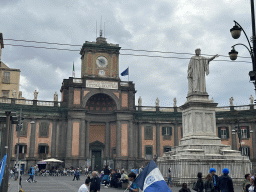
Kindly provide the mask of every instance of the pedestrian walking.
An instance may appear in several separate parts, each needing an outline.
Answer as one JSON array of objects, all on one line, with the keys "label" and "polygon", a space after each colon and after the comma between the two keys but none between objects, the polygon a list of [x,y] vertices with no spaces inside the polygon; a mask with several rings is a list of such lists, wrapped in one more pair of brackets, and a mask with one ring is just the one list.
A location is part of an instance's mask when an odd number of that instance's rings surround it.
[{"label": "pedestrian walking", "polygon": [[[33,182],[34,176],[35,175],[35,172],[34,169],[31,165],[31,168],[29,169],[28,174],[29,174],[29,178],[26,180],[28,182],[31,183],[31,181]],[[30,181],[30,180],[32,180]]]},{"label": "pedestrian walking", "polygon": [[213,192],[219,192],[219,186],[218,188],[219,184],[219,178],[217,174],[216,176],[216,169],[214,168],[210,168],[209,173],[212,174],[214,186],[214,188]]},{"label": "pedestrian walking", "polygon": [[79,189],[78,192],[89,192],[89,189],[88,188],[90,184],[90,179],[87,178],[85,181],[85,184],[82,184]]},{"label": "pedestrian walking", "polygon": [[214,185],[212,175],[210,172],[206,177],[206,181],[204,182],[204,186],[205,192],[212,192],[214,189]]},{"label": "pedestrian walking", "polygon": [[223,175],[219,177],[219,188],[221,192],[234,192],[233,182],[231,178],[230,178],[228,174],[229,174],[229,169],[225,168],[222,170],[223,174]]},{"label": "pedestrian walking", "polygon": [[204,188],[204,183],[202,179],[202,173],[200,172],[198,172],[197,177],[197,179],[198,177],[197,182],[195,182],[192,189],[198,192],[203,192]]},{"label": "pedestrian walking", "polygon": [[90,192],[99,192],[100,190],[100,181],[101,183],[99,176],[98,178],[97,173],[98,172],[94,171],[92,173],[92,178],[90,180],[91,184],[90,185]]},{"label": "pedestrian walking", "polygon": [[248,192],[249,187],[251,186],[251,181],[250,183],[251,178],[250,174],[245,174],[245,180],[243,181],[242,190],[243,188],[242,192]]},{"label": "pedestrian walking", "polygon": [[168,170],[168,180],[167,185],[170,187],[172,187],[171,180],[171,175],[172,177],[171,172],[172,174],[171,169],[170,167]]}]

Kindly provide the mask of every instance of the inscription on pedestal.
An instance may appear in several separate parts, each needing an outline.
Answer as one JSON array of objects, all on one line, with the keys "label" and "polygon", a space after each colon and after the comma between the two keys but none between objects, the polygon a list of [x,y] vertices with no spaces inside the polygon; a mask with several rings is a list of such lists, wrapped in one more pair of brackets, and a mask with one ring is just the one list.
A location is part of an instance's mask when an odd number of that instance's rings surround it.
[{"label": "inscription on pedestal", "polygon": [[87,80],[86,83],[86,87],[89,88],[96,88],[111,89],[118,89],[118,82],[102,81],[91,80]]}]

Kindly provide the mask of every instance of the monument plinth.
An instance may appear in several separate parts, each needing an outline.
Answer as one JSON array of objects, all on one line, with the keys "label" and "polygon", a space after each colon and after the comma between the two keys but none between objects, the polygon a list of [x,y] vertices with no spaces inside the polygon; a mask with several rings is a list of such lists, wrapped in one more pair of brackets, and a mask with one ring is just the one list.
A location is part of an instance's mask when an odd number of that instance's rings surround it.
[{"label": "monument plinth", "polygon": [[217,55],[211,58],[200,57],[200,50],[196,49],[196,56],[192,57],[188,69],[188,79],[189,89],[186,103],[179,108],[182,110],[182,120],[183,136],[178,147],[174,147],[172,151],[165,153],[162,157],[158,158],[158,165],[162,173],[166,177],[168,177],[168,168],[171,167],[172,171],[172,182],[177,184],[188,183],[192,183],[196,181],[196,176],[198,172],[202,172],[204,177],[208,174],[211,167],[213,167],[217,170],[217,174],[221,174],[223,168],[229,168],[231,176],[234,182],[241,182],[244,178],[244,174],[250,173],[251,163],[248,157],[241,155],[240,151],[232,150],[230,146],[221,144],[221,139],[217,135],[215,111],[217,104],[210,100],[205,86],[205,74],[209,75],[209,62],[214,59]]}]

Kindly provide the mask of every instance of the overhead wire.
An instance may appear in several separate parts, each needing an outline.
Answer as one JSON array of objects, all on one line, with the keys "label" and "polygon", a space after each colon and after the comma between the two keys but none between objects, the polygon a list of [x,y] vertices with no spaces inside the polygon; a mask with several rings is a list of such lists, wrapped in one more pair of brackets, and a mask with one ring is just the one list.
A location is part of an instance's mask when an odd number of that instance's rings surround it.
[{"label": "overhead wire", "polygon": [[[195,54],[189,53],[185,53],[162,51],[154,51],[146,50],[128,49],[124,49],[126,48],[120,50],[125,51],[131,51],[140,52],[155,53],[170,54],[189,55],[193,55]],[[5,39],[3,40],[12,41],[16,41],[30,43],[36,43],[53,45],[70,46],[77,46],[81,47],[81,45],[64,44],[60,43],[45,42],[33,41],[24,40],[10,39]],[[19,47],[36,48],[46,49],[51,50],[70,51],[79,51],[81,50],[66,49],[47,47],[41,47],[25,45],[7,44],[3,44],[6,45],[15,46]],[[184,59],[192,59],[190,58],[186,58],[165,56],[149,55],[142,55],[130,54],[120,53],[120,55],[133,56],[142,57],[165,58]],[[226,60],[216,60],[218,59],[212,61],[223,61],[234,62],[234,61]],[[244,61],[236,61],[235,62],[239,62],[250,63],[252,62]],[[212,56],[214,55],[202,54],[200,55]],[[244,58],[251,58],[249,57],[245,57],[239,56],[237,57]],[[219,56],[224,57],[228,57],[230,56],[220,55]]]}]

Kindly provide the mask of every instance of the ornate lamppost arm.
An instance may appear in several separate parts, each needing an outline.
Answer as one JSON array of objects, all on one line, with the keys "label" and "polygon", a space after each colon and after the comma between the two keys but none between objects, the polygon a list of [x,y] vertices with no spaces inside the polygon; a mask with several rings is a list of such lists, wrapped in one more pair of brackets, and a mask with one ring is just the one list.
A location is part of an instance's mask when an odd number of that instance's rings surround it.
[{"label": "ornate lamppost arm", "polygon": [[[234,20],[235,24],[239,26],[243,32],[246,37],[247,40],[251,51],[252,49],[253,51],[251,44],[247,35],[242,27],[239,23]],[[246,47],[247,49],[249,48],[247,47]],[[250,53],[252,52],[250,51],[249,51]]]}]

